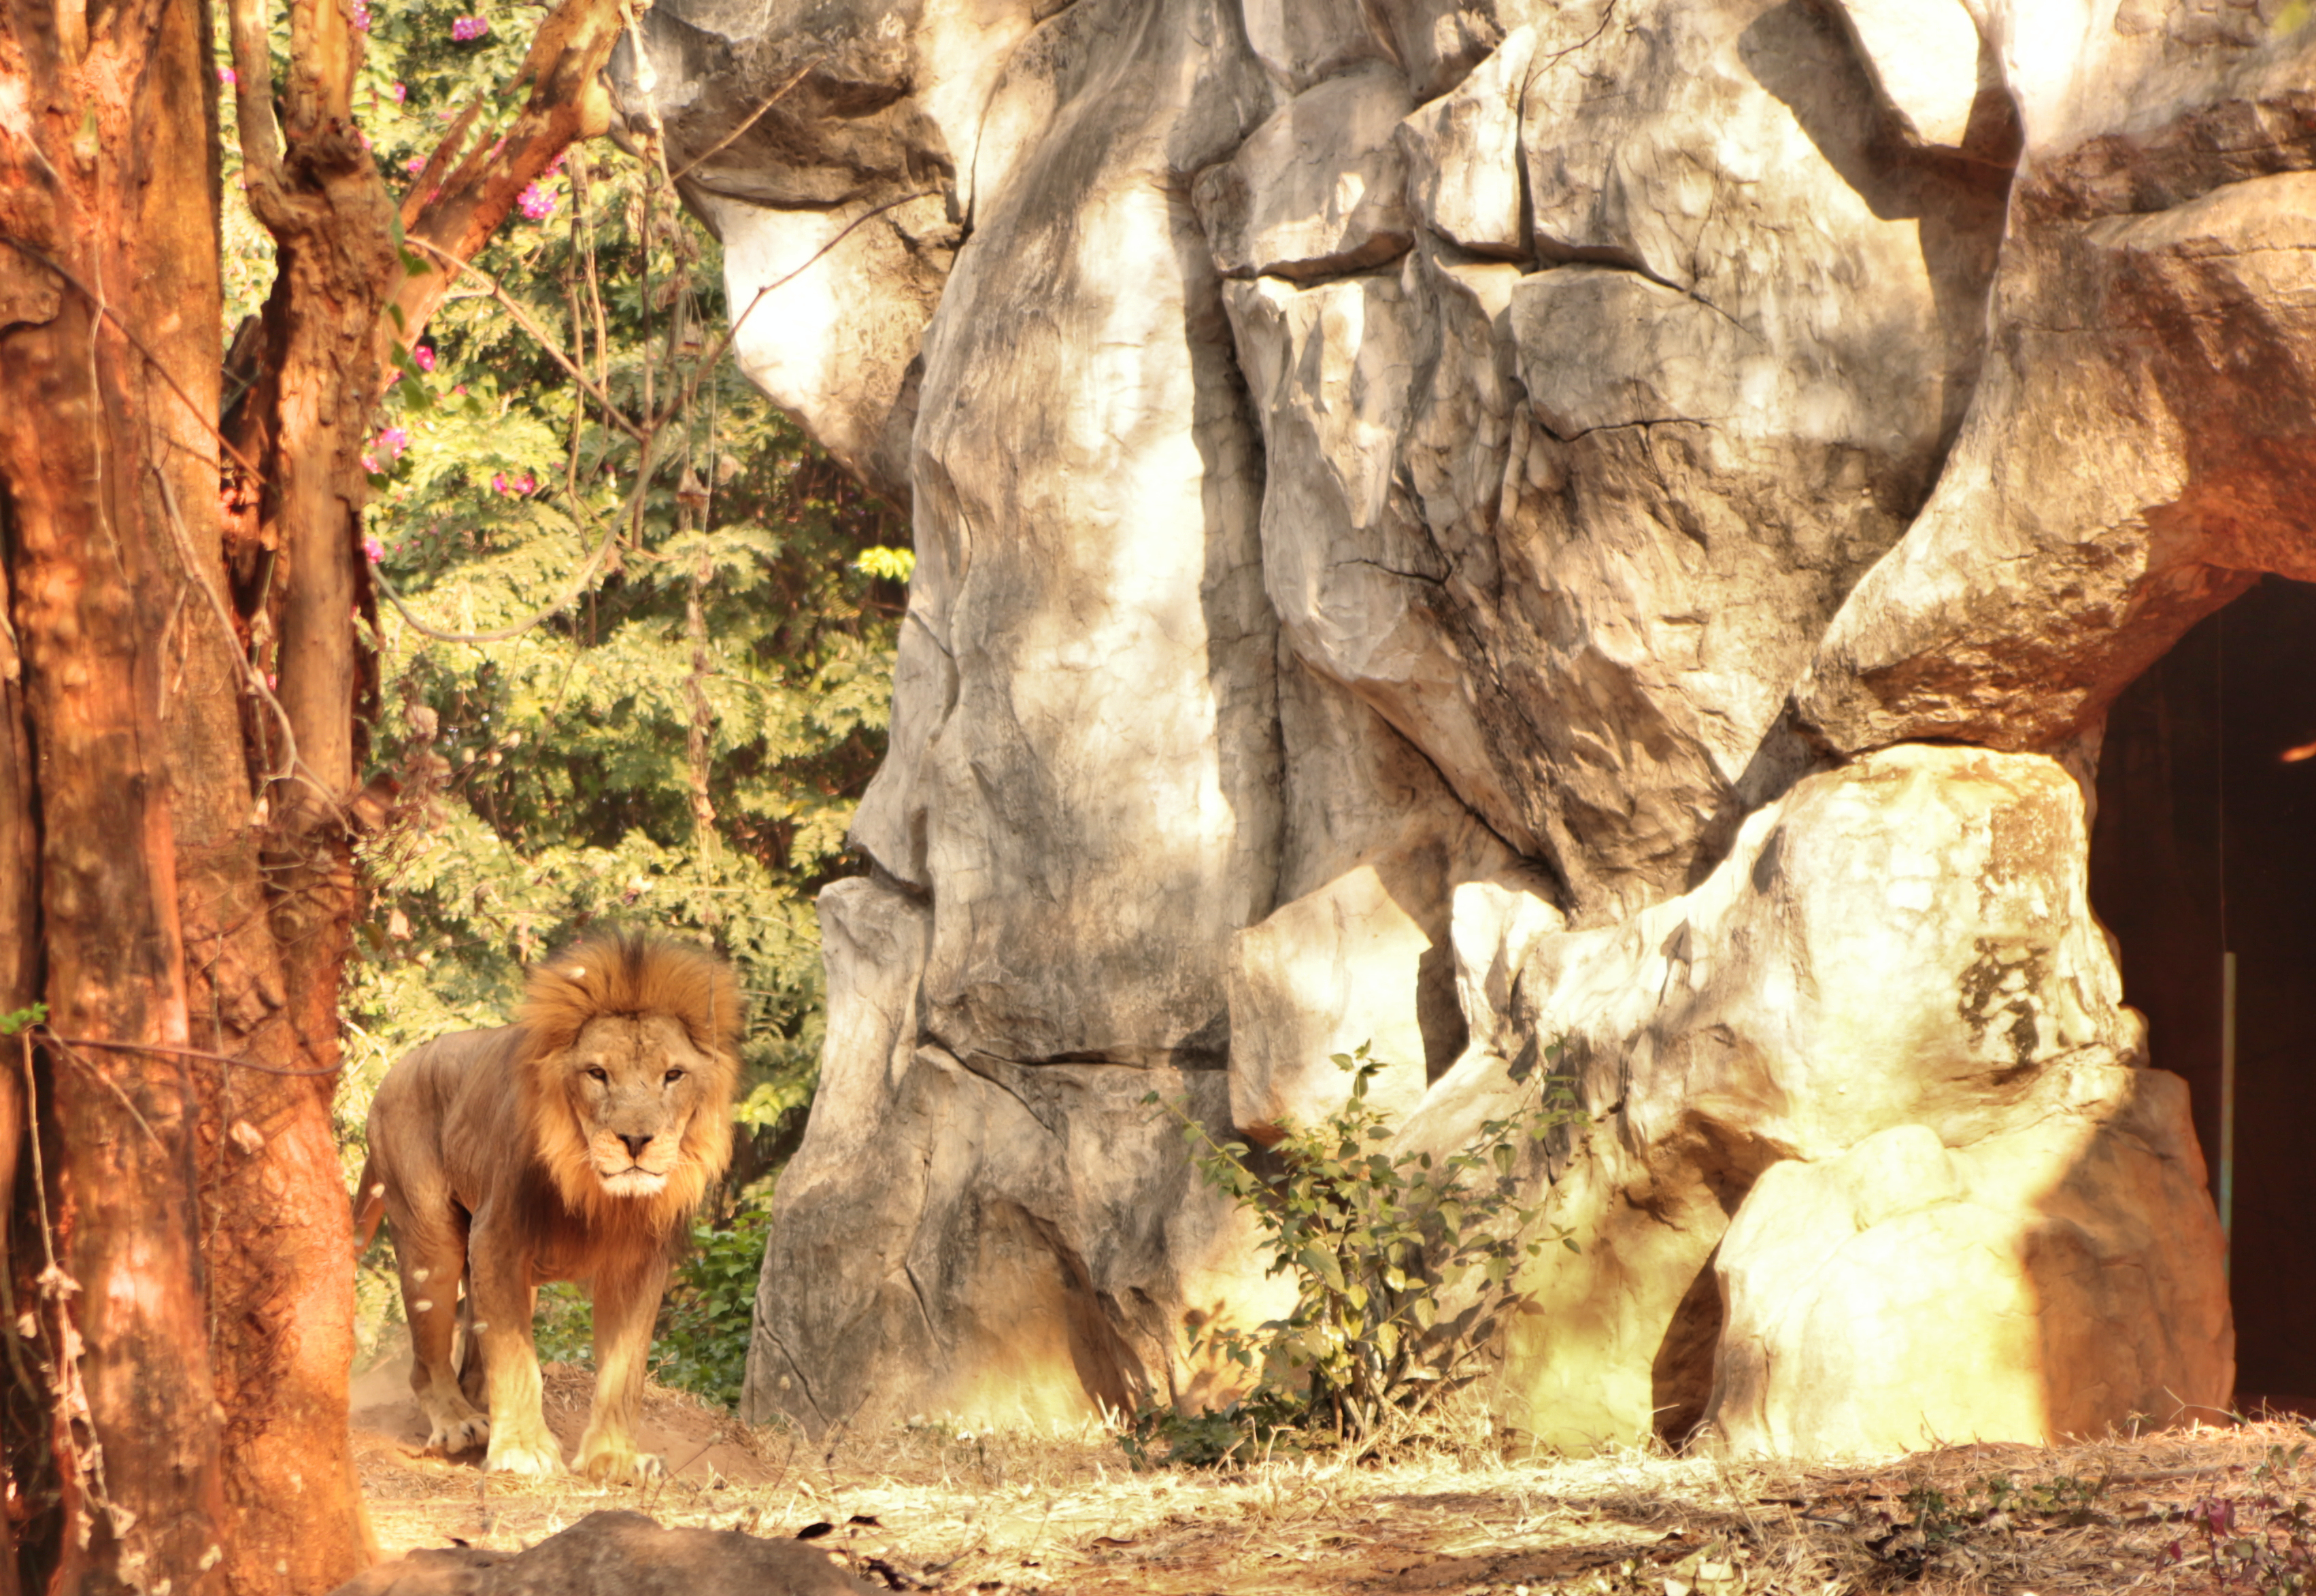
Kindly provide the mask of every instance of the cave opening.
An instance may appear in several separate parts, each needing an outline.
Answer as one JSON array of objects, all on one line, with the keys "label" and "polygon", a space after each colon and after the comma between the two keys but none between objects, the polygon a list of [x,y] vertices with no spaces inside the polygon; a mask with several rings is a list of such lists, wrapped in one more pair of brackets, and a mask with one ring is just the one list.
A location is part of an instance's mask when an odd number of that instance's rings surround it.
[{"label": "cave opening", "polygon": [[2238,1360],[2238,1399],[2316,1412],[2316,586],[2271,577],[2196,626],[2119,698],[2109,714],[2099,763],[2091,862],[2093,907],[2119,942],[2125,999],[2147,1016],[2152,1064],[2186,1077],[2215,1197],[2222,1189],[2222,1064],[2227,951],[2235,954],[2231,1268]]}]

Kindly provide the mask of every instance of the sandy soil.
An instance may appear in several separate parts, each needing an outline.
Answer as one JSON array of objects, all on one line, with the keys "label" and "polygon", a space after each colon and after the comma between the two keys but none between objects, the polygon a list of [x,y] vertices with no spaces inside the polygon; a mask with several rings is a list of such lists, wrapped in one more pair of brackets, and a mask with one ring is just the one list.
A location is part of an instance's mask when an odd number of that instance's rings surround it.
[{"label": "sandy soil", "polygon": [[[1506,1462],[1484,1446],[1430,1450],[1352,1467],[1323,1457],[1285,1457],[1239,1471],[1130,1470],[1111,1438],[1092,1425],[1079,1432],[983,1434],[929,1424],[815,1445],[791,1432],[750,1430],[676,1392],[651,1391],[643,1439],[666,1459],[669,1478],[637,1489],[511,1482],[481,1473],[478,1453],[450,1459],[422,1453],[424,1428],[397,1368],[363,1378],[354,1392],[356,1452],[384,1552],[459,1542],[515,1549],[606,1507],[638,1508],[662,1522],[814,1538],[873,1585],[951,1593],[1096,1592],[1494,1596],[1720,1596],[1880,1592],[2029,1593],[2289,1590],[2292,1574],[2316,1586],[2316,1448],[2298,1418],[2108,1441],[2058,1450],[1976,1445],[1853,1467],[1744,1465],[1650,1454]],[[548,1423],[571,1448],[583,1419],[591,1379],[584,1370],[548,1366]]]}]

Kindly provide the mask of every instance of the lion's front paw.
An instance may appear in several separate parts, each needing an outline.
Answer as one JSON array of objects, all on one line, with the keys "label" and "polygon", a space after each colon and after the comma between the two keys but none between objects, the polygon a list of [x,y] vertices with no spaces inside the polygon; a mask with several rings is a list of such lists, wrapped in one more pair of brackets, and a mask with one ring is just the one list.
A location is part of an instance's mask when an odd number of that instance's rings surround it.
[{"label": "lion's front paw", "polygon": [[590,1479],[609,1485],[635,1484],[664,1476],[664,1463],[658,1456],[640,1451],[630,1439],[624,1436],[587,1437],[583,1442],[576,1470]]},{"label": "lion's front paw", "polygon": [[561,1473],[563,1466],[559,1447],[551,1434],[542,1427],[534,1433],[519,1432],[508,1427],[493,1432],[485,1466],[487,1471],[541,1477]]}]

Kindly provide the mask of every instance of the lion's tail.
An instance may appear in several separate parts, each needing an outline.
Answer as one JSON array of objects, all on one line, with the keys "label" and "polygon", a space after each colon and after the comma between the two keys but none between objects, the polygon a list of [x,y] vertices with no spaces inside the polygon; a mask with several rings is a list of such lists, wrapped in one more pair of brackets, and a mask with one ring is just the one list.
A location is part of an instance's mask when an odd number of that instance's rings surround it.
[{"label": "lion's tail", "polygon": [[386,1185],[377,1177],[372,1161],[366,1158],[353,1198],[353,1228],[357,1255],[368,1249],[384,1216]]}]

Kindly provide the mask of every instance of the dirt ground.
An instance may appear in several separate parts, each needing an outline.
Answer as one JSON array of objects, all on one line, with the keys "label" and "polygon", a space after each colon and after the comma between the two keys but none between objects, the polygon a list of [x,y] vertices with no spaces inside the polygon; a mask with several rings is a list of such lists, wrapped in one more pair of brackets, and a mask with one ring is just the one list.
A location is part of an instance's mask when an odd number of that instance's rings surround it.
[{"label": "dirt ground", "polygon": [[[1857,1467],[1761,1465],[1637,1452],[1583,1459],[1506,1460],[1481,1444],[1350,1467],[1323,1457],[1279,1457],[1243,1470],[1135,1472],[1098,1425],[1070,1433],[979,1433],[928,1423],[817,1446],[791,1432],[749,1429],[679,1393],[651,1391],[644,1441],[664,1457],[670,1476],[645,1487],[603,1489],[570,1478],[532,1485],[483,1475],[478,1453],[448,1459],[422,1453],[425,1428],[396,1369],[359,1381],[354,1404],[357,1455],[379,1540],[387,1553],[458,1542],[516,1550],[603,1508],[637,1508],[668,1524],[813,1538],[873,1586],[938,1592],[1404,1596],[1724,1596],[1893,1592],[2055,1596],[2062,1592],[2289,1591],[2316,1587],[2316,1433],[2295,1416],[2112,1439],[2059,1450],[1977,1444]],[[548,1422],[570,1449],[583,1421],[591,1379],[584,1370],[548,1367]]]}]

